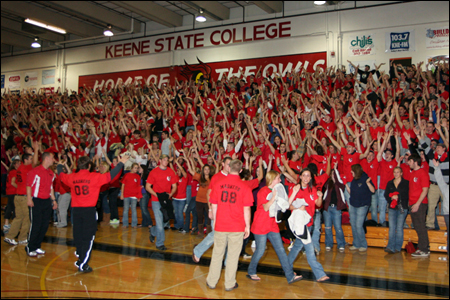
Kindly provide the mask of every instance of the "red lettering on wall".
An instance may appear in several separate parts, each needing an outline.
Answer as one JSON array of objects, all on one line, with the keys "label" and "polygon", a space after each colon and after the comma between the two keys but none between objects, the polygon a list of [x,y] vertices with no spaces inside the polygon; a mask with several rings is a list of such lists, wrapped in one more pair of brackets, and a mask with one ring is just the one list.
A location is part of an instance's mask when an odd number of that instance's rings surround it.
[{"label": "red lettering on wall", "polygon": [[113,56],[112,51],[111,53],[113,47],[112,45],[110,46],[106,46],[105,51],[106,49],[105,54],[105,58],[111,57],[112,58]]},{"label": "red lettering on wall", "polygon": [[[271,39],[276,38],[278,34],[277,29],[277,25],[276,23],[273,23],[269,24],[266,28],[266,36]],[[273,31],[272,29],[272,34],[269,29],[272,27],[276,27],[275,28]]]},{"label": "red lettering on wall", "polygon": [[[232,38],[232,34],[230,29],[227,29],[223,31],[221,35],[221,39],[224,44],[228,44],[230,43]],[[226,32],[228,36],[226,38],[224,38]]]},{"label": "red lettering on wall", "polygon": [[146,54],[150,53],[150,40],[145,40],[147,41],[142,41],[141,44],[141,52],[142,54]]},{"label": "red lettering on wall", "polygon": [[163,43],[164,39],[163,38],[159,38],[161,39],[157,39],[155,42],[155,45],[160,48],[155,48],[155,52],[160,52],[164,49],[164,45]]},{"label": "red lettering on wall", "polygon": [[237,40],[236,37],[236,28],[233,28],[233,38],[232,42],[234,43],[238,43],[243,41],[241,40]]},{"label": "red lettering on wall", "polygon": [[174,49],[174,50],[183,49],[184,49],[183,44],[182,37],[180,36],[178,36],[176,42]]},{"label": "red lettering on wall", "polygon": [[284,31],[290,31],[292,27],[288,26],[292,23],[289,21],[287,22],[280,22],[279,25],[279,38],[288,37],[292,36],[291,35],[290,32],[283,34]]},{"label": "red lettering on wall", "polygon": [[140,49],[141,45],[143,42],[142,43],[140,42],[138,43],[133,43],[132,46],[132,54],[134,55],[139,54],[137,55],[141,54],[141,50]]},{"label": "red lettering on wall", "polygon": [[122,57],[122,46],[124,45],[120,44],[118,44],[114,46],[114,57]]},{"label": "red lettering on wall", "polygon": [[212,31],[210,38],[211,44],[216,45],[214,46],[220,45],[220,41],[218,41],[214,40],[214,36],[219,33],[221,32],[218,30],[213,32]]},{"label": "red lettering on wall", "polygon": [[198,33],[200,34],[195,34],[194,37],[194,48],[202,47],[204,46],[203,44],[204,40],[203,35],[204,37],[204,33]]},{"label": "red lettering on wall", "polygon": [[171,37],[166,37],[168,38],[164,39],[168,41],[168,51],[171,51],[171,41],[175,38],[173,36]]},{"label": "red lettering on wall", "polygon": [[243,42],[246,42],[254,40],[251,38],[246,38],[246,29],[248,28],[244,27],[243,30]]},{"label": "red lettering on wall", "polygon": [[131,54],[131,43],[125,43],[127,44],[123,44],[123,56],[130,56]]},{"label": "red lettering on wall", "polygon": [[[264,37],[259,37],[256,35],[263,34],[264,34],[264,25],[256,25],[258,26],[254,26],[253,31],[253,40],[264,40]],[[260,30],[261,29],[263,30]]]},{"label": "red lettering on wall", "polygon": [[187,40],[187,49],[191,48],[190,44],[191,40],[191,37],[195,36],[192,34],[188,34],[190,35],[185,35],[185,36]]}]

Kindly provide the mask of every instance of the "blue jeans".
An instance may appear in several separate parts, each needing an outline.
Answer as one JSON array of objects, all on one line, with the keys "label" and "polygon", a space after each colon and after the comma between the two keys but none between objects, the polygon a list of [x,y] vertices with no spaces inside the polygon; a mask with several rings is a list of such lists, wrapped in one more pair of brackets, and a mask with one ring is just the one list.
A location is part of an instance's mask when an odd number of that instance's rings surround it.
[{"label": "blue jeans", "polygon": [[108,214],[110,214],[110,207],[108,201],[108,193],[107,191],[103,193],[102,206],[103,213]]},{"label": "blue jeans", "polygon": [[149,199],[150,195],[149,193],[143,193],[143,197],[140,201],[140,205],[142,217],[142,226],[145,227],[151,226],[153,225],[152,221],[148,208]]},{"label": "blue jeans", "polygon": [[184,222],[183,211],[186,201],[187,200],[177,200],[173,199],[172,203],[174,208],[175,220],[175,222],[174,227],[178,229],[182,229],[184,225]]},{"label": "blue jeans", "polygon": [[203,239],[201,243],[196,246],[193,251],[196,257],[199,258],[214,244],[214,222],[215,221],[211,220],[212,231]]},{"label": "blue jeans", "polygon": [[[299,253],[302,249],[304,246],[305,248],[308,263],[312,270],[316,279],[317,280],[325,276],[326,276],[326,274],[323,269],[322,265],[318,262],[315,255],[313,243],[312,242],[308,244],[303,244],[302,240],[297,238],[295,239],[294,245],[291,250],[288,256],[288,258],[289,264],[293,266],[293,264]],[[311,232],[311,226],[307,229]]]},{"label": "blue jeans", "polygon": [[[379,224],[383,224],[386,220],[386,213],[387,203],[384,193],[385,195],[385,190],[381,189],[378,189],[377,192],[377,203],[375,208],[371,208],[371,213],[376,215],[377,211],[379,212]],[[376,217],[375,220],[372,216],[372,220],[373,218],[376,222]]]},{"label": "blue jeans", "polygon": [[[347,204],[349,205],[350,201],[349,202],[350,196],[349,191],[348,193],[346,186],[345,188],[344,186],[344,197]],[[349,182],[345,185],[348,186],[350,188],[351,186],[351,182]]]},{"label": "blue jeans", "polygon": [[[55,222],[59,222],[60,220],[58,218],[57,210],[53,210],[52,213],[54,223]],[[60,194],[59,192],[54,192],[56,202],[58,203],[56,204],[60,204],[58,202]]]},{"label": "blue jeans", "polygon": [[367,248],[367,243],[363,226],[369,207],[369,206],[358,207],[354,207],[350,204],[349,206],[350,221],[352,230],[353,238],[353,246],[357,248]]},{"label": "blue jeans", "polygon": [[319,211],[317,209],[314,215],[314,221],[313,226],[312,239],[315,251],[320,252],[321,248],[320,247],[321,224],[322,218],[322,213]]},{"label": "blue jeans", "polygon": [[188,232],[189,232],[190,228],[190,214],[192,214],[192,229],[193,229],[197,228],[198,224],[197,225],[198,221],[196,206],[196,197],[190,197],[192,198],[187,198],[187,208],[185,214],[184,230]]},{"label": "blue jeans", "polygon": [[404,230],[403,226],[406,219],[407,213],[407,209],[402,212],[398,209],[389,209],[389,240],[387,248],[395,252],[400,252],[402,248],[403,242]]},{"label": "blue jeans", "polygon": [[337,210],[336,206],[333,207],[329,206],[327,211],[323,210],[323,214],[325,226],[325,247],[333,247],[333,237],[332,227],[333,225],[336,233],[336,241],[339,248],[345,248],[345,239],[344,234],[342,228],[342,211]]},{"label": "blue jeans", "polygon": [[267,238],[270,241],[277,255],[282,267],[288,282],[291,282],[295,276],[293,270],[292,264],[289,264],[288,258],[285,251],[281,238],[280,233],[276,232],[270,232],[264,235],[260,235],[254,234],[255,239],[256,243],[256,250],[253,255],[250,263],[248,269],[248,275],[256,275],[257,270],[257,266],[261,258],[264,254],[266,245]]},{"label": "blue jeans", "polygon": [[[371,220],[376,221],[374,222],[378,223],[378,204],[377,206],[378,198],[378,192],[376,191],[371,197],[371,204],[370,208],[371,216]],[[368,220],[368,216],[367,215],[366,220]]]},{"label": "blue jeans", "polygon": [[163,217],[162,213],[160,209],[161,208],[161,204],[157,201],[152,201],[152,208],[154,213],[156,226],[151,227],[150,234],[156,237],[156,245],[157,247],[162,246],[164,245],[165,239],[164,225],[163,221]]},{"label": "blue jeans", "polygon": [[135,198],[126,197],[128,198],[124,198],[123,220],[122,218],[122,220],[123,226],[127,226],[129,225],[128,220],[128,212],[131,205],[132,218],[131,225],[132,227],[136,227],[137,225],[137,213],[136,209],[137,203],[137,199]]}]

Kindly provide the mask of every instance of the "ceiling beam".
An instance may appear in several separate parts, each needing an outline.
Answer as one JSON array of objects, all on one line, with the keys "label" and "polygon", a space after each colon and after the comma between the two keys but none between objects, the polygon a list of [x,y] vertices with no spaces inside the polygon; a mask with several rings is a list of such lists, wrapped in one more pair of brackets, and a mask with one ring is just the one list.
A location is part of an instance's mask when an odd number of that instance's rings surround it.
[{"label": "ceiling beam", "polygon": [[33,38],[37,36],[38,37],[42,40],[45,40],[55,42],[59,42],[64,41],[64,35],[58,34],[47,30],[43,30],[44,32],[45,33],[40,33],[34,34],[23,30],[22,27],[22,22],[4,17],[2,17],[1,20],[1,26],[2,28],[6,28],[17,33],[22,35],[31,37]]},{"label": "ceiling beam", "polygon": [[196,10],[199,12],[200,8],[204,11],[205,16],[217,21],[230,19],[229,18],[230,14],[230,9],[220,3],[216,1],[180,1],[183,3]]},{"label": "ceiling beam", "polygon": [[282,1],[252,1],[253,5],[254,4],[269,14],[282,12],[283,6],[283,5]]},{"label": "ceiling beam", "polygon": [[171,28],[176,27],[182,26],[182,16],[177,14],[172,11],[150,1],[111,1],[111,3],[115,4],[123,8],[125,8],[139,15],[149,19],[163,25]]},{"label": "ceiling beam", "polygon": [[91,25],[73,18],[68,17],[51,11],[30,3],[25,3],[21,1],[1,1],[1,10],[5,11],[20,17],[34,19],[41,22],[61,28],[80,37],[85,37],[98,36],[103,34],[103,29],[99,27]]},{"label": "ceiling beam", "polygon": [[[69,14],[73,14],[80,18],[99,20],[97,21],[105,26],[108,24],[112,25],[113,27],[122,31],[130,31],[132,26],[131,25],[131,18],[129,17],[104,8],[91,2],[85,1],[81,3],[81,5],[79,1],[45,1],[45,4],[65,11]],[[133,27],[135,32],[139,32],[140,28],[138,20],[134,20],[135,23]]]},{"label": "ceiling beam", "polygon": [[34,39],[8,31],[2,29],[1,32],[1,43],[4,44],[13,46],[17,46],[22,48],[31,49],[31,43],[32,43]]}]

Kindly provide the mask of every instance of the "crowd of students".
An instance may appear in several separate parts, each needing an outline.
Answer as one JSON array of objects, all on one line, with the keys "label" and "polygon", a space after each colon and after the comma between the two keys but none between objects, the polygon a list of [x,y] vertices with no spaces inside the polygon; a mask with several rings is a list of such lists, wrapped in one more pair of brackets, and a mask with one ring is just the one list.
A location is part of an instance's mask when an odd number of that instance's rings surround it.
[{"label": "crowd of students", "polygon": [[[158,250],[164,250],[164,230],[171,227],[182,233],[201,234],[214,232],[212,204],[219,200],[211,198],[215,178],[227,176],[223,168],[227,157],[244,163],[239,176],[252,191],[254,202],[252,211],[253,223],[261,222],[250,228],[256,242],[255,262],[249,270],[249,278],[257,281],[256,266],[268,236],[286,271],[304,245],[308,260],[318,279],[328,278],[313,257],[319,253],[322,216],[325,227],[325,250],[333,250],[333,225],[338,251],[344,252],[346,245],[341,225],[343,212],[348,211],[353,234],[353,244],[349,250],[366,251],[368,247],[364,232],[369,210],[374,225],[389,227],[389,242],[385,252],[394,253],[401,251],[406,216],[410,214],[420,242],[414,257],[429,257],[428,230],[438,230],[439,201],[448,227],[449,139],[449,63],[436,64],[433,71],[427,70],[422,62],[408,67],[391,63],[388,73],[379,70],[382,65],[361,69],[350,62],[356,68],[353,74],[340,67],[318,68],[312,74],[303,69],[283,75],[275,74],[268,78],[262,77],[261,70],[247,78],[234,76],[214,82],[172,79],[172,84],[159,86],[147,85],[139,81],[112,89],[94,90],[87,86],[81,87],[78,92],[58,92],[48,95],[25,90],[19,95],[4,93],[1,104],[1,123],[2,193],[8,196],[4,227],[5,241],[11,244],[26,243],[29,222],[24,206],[27,184],[26,175],[38,162],[43,153],[54,153],[65,174],[75,172],[82,157],[88,156],[93,160],[92,171],[105,173],[117,166],[121,157],[130,156],[122,171],[101,188],[97,203],[98,219],[119,225],[118,201],[123,201],[122,227],[129,227],[128,212],[131,207],[131,227],[150,227],[150,242],[156,241]],[[305,223],[311,232],[310,237],[300,239],[286,220],[287,236],[291,241],[289,258],[282,258],[277,224],[268,212],[276,196],[267,197],[278,180],[284,186],[292,213],[298,209],[307,212],[311,219]],[[56,227],[66,227],[72,194],[88,194],[89,190],[73,190],[62,181],[59,173],[53,185],[58,207],[53,215]],[[142,224],[138,225],[136,208],[139,202],[142,214]],[[241,252],[246,257],[251,257],[245,251],[246,241]],[[304,199],[305,203],[293,206],[298,199]],[[281,218],[287,220],[290,213],[289,209]],[[299,279],[288,272],[290,281]],[[49,168],[57,174],[56,163]],[[198,260],[200,256],[194,250],[193,259]],[[157,224],[152,223],[151,210]]]}]

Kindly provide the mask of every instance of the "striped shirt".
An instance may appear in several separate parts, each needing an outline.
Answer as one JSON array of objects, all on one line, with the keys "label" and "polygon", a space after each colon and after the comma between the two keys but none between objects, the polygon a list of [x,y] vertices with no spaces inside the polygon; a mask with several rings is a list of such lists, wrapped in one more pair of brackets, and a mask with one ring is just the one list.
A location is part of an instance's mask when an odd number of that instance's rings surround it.
[{"label": "striped shirt", "polygon": [[55,178],[54,172],[48,169],[45,169],[41,164],[39,166],[33,169],[28,173],[27,180],[27,187],[31,187],[32,191],[32,197],[35,198],[46,199],[50,198],[51,191],[53,188],[53,182]]},{"label": "striped shirt", "polygon": [[[437,184],[437,182],[436,178],[434,174],[434,168],[433,159],[435,159],[435,153],[426,142],[425,140],[420,140],[420,144],[421,148],[425,150],[426,156],[426,157],[429,161],[429,169],[430,181],[433,183]],[[439,166],[445,183],[449,184],[449,178],[450,172],[449,159],[448,154],[445,158],[445,159],[441,157],[438,157],[440,162],[440,166]]]}]

